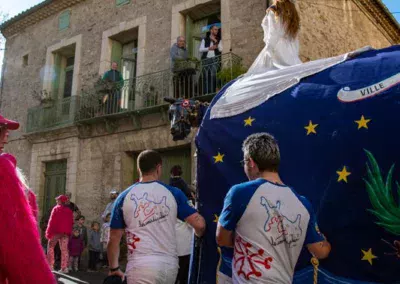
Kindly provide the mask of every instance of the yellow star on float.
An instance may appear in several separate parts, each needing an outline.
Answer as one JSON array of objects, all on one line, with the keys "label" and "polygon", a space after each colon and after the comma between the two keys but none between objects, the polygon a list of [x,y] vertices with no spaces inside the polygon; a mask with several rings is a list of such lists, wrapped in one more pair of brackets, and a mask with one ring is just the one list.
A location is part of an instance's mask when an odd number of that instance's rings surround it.
[{"label": "yellow star on float", "polygon": [[371,266],[373,264],[372,260],[378,257],[372,254],[372,250],[371,248],[367,251],[361,250],[364,255],[363,256],[361,260],[365,260],[369,262]]},{"label": "yellow star on float", "polygon": [[225,154],[220,154],[219,151],[217,156],[213,156],[214,160],[215,160],[214,163],[220,163],[218,162],[222,163],[223,161],[223,157],[224,159]]},{"label": "yellow star on float", "polygon": [[362,115],[360,120],[357,120],[354,122],[358,124],[358,129],[364,128],[368,129],[368,125],[367,124],[372,120],[370,119],[364,119],[366,118]]},{"label": "yellow star on float", "polygon": [[244,121],[244,126],[252,126],[252,123],[256,120],[250,116],[251,117],[249,117],[245,120]]},{"label": "yellow star on float", "polygon": [[345,165],[341,171],[337,171],[337,173],[339,176],[337,181],[339,182],[343,180],[344,181],[347,183],[347,178],[351,173],[352,172],[347,172],[346,166]]},{"label": "yellow star on float", "polygon": [[317,128],[318,124],[313,124],[311,120],[309,121],[309,125],[304,127],[307,131],[307,135],[311,134],[312,133],[316,134],[317,133],[316,130],[316,126]]},{"label": "yellow star on float", "polygon": [[216,214],[214,214],[214,218],[215,218],[213,221],[214,223],[218,223],[219,219],[219,216]]}]

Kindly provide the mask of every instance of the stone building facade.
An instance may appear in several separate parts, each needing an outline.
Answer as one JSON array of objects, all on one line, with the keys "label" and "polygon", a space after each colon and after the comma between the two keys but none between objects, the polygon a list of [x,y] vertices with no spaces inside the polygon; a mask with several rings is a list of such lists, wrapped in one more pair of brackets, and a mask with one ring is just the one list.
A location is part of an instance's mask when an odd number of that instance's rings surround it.
[{"label": "stone building facade", "polygon": [[[221,23],[224,54],[234,53],[242,59],[242,64],[248,67],[263,47],[261,22],[269,2],[265,0],[240,1],[236,0],[47,0],[3,24],[0,28],[7,40],[0,97],[1,115],[21,121],[22,127],[11,135],[6,150],[16,155],[20,166],[29,177],[31,187],[37,194],[42,213],[50,207],[55,195],[66,190],[72,192],[72,197],[88,220],[97,219],[107,202],[109,190],[113,188],[123,190],[136,180],[135,156],[144,149],[156,149],[162,151],[166,167],[178,163],[184,165],[185,177],[189,182],[194,180],[194,131],[185,141],[175,142],[171,139],[166,108],[157,96],[155,103],[148,104],[149,98],[143,93],[133,92],[134,99],[125,99],[125,112],[101,113],[83,118],[78,115],[84,103],[84,94],[94,89],[94,83],[110,66],[111,61],[119,60],[124,78],[133,84],[144,86],[156,81],[160,83],[160,75],[170,68],[169,50],[179,35],[186,35],[192,56],[198,56],[196,50],[205,27],[213,20]],[[300,37],[301,47],[301,57],[304,61],[333,56],[369,45],[375,48],[381,48],[400,43],[400,27],[379,0],[297,0],[302,22]],[[53,100],[46,102],[43,98],[50,93]],[[150,96],[159,89],[150,88]],[[167,91],[159,96],[170,95]]]}]

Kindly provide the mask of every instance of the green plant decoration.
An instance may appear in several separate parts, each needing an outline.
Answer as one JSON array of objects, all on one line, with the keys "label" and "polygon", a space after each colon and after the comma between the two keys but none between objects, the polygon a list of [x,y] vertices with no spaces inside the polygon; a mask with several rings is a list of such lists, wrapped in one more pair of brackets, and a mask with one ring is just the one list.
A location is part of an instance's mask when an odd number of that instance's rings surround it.
[{"label": "green plant decoration", "polygon": [[367,190],[373,209],[367,209],[377,217],[379,221],[375,223],[394,235],[400,235],[400,187],[398,182],[396,182],[397,188],[398,200],[396,201],[393,195],[392,188],[392,178],[395,165],[393,164],[390,169],[385,182],[384,181],[378,164],[371,152],[365,150],[370,165],[367,164],[367,177],[364,181],[366,185]]},{"label": "green plant decoration", "polygon": [[245,68],[240,64],[234,64],[230,67],[226,67],[217,73],[217,78],[223,82],[228,82],[235,79],[243,74],[247,72],[247,69]]}]

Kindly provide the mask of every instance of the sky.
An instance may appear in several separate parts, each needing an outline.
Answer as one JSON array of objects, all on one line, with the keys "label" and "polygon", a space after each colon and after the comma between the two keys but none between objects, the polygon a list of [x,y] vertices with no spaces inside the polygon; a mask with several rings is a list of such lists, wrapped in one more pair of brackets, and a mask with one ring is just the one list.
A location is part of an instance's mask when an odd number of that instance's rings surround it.
[{"label": "sky", "polygon": [[[16,0],[12,1],[8,0],[0,0],[0,11],[8,14],[10,18],[43,1],[44,0]],[[399,12],[399,13],[395,14],[394,15],[400,24],[400,5],[400,0],[383,0],[383,1],[391,12]],[[3,61],[3,52],[4,51],[0,50],[0,65]],[[316,1],[326,1],[324,0],[313,0]],[[335,0],[329,0],[332,1],[337,1]],[[1,73],[1,68],[0,71]]]}]

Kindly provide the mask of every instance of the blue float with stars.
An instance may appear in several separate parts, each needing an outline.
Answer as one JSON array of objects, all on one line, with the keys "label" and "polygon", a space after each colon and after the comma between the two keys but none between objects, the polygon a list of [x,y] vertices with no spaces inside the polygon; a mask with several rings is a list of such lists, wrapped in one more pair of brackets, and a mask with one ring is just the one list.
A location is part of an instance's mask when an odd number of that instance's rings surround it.
[{"label": "blue float with stars", "polygon": [[197,179],[199,194],[199,211],[207,219],[208,228],[198,253],[193,259],[200,262],[192,266],[192,278],[195,271],[198,283],[215,283],[218,270],[229,276],[232,253],[231,249],[217,247],[215,239],[216,227],[226,193],[234,185],[247,180],[241,164],[243,157],[241,146],[246,136],[259,132],[269,132],[277,138],[281,152],[280,174],[283,181],[311,202],[317,215],[319,227],[332,244],[332,250],[328,259],[320,261],[318,266],[312,265],[309,253],[304,249],[296,268],[294,283],[342,283],[394,283],[400,280],[400,185],[400,136],[399,132],[400,118],[400,45],[380,50],[370,50],[309,77],[304,78],[297,84],[269,99],[260,105],[240,114],[228,117],[210,119],[210,111],[229,86],[225,86],[213,100],[204,118],[196,138],[198,166]]}]

